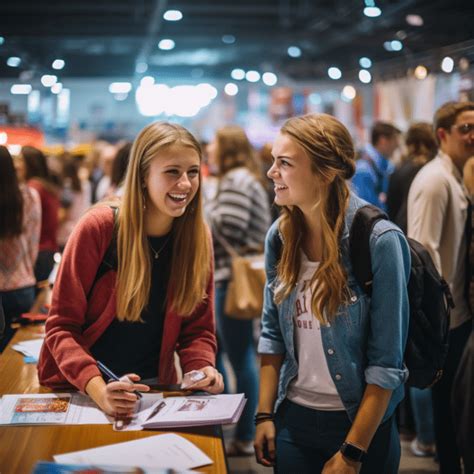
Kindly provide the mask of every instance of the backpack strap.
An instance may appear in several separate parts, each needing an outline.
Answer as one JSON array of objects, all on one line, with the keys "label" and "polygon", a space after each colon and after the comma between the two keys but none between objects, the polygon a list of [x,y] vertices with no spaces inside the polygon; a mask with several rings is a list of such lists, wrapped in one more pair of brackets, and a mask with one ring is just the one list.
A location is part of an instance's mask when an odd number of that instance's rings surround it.
[{"label": "backpack strap", "polygon": [[117,224],[118,208],[110,206],[113,211],[114,226],[111,240],[107,248],[103,258],[98,268],[91,287],[87,296],[88,300],[95,286],[99,279],[109,271],[114,270],[116,271],[118,266],[117,245],[117,240],[118,228]]},{"label": "backpack strap", "polygon": [[377,166],[375,162],[372,157],[365,153],[362,157],[363,160],[367,162],[373,171],[376,176],[376,192],[378,196],[381,192],[383,192],[383,184],[384,176],[382,172]]},{"label": "backpack strap", "polygon": [[372,205],[367,205],[358,209],[354,216],[350,229],[349,238],[349,253],[353,271],[358,283],[366,294],[371,296],[372,290],[372,283],[373,277],[371,264],[370,241],[370,237],[374,227],[377,222],[382,219],[388,219],[387,215],[377,207]]}]

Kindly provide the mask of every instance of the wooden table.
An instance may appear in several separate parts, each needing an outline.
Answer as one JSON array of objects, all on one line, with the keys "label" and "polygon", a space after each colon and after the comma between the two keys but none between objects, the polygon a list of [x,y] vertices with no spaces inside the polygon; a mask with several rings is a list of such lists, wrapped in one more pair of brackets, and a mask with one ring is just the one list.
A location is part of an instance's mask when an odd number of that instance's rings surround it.
[{"label": "wooden table", "polygon": [[[162,433],[171,432],[177,433],[192,442],[214,461],[212,465],[198,468],[201,473],[227,473],[227,464],[224,449],[221,426],[210,426],[173,430],[117,432],[113,430],[111,425],[84,425],[50,426],[0,426],[0,474],[29,474],[38,460],[53,461],[52,455],[86,449],[151,436]],[[15,336],[0,357],[0,394],[47,393],[51,391],[39,385],[35,364],[24,364],[23,355],[11,349],[11,345],[21,341],[40,337],[43,332],[41,325],[20,328]]]}]

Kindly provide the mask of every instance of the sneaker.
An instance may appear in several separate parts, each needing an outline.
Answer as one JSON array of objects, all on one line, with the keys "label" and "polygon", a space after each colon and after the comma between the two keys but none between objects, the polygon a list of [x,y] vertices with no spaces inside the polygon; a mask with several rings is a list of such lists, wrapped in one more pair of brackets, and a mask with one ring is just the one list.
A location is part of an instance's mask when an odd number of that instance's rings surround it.
[{"label": "sneaker", "polygon": [[253,456],[255,451],[254,452],[253,441],[247,441],[235,440],[226,448],[226,452],[227,456],[231,457],[244,456]]},{"label": "sneaker", "polygon": [[435,447],[434,443],[432,444],[424,444],[422,443],[415,437],[410,444],[410,449],[413,455],[417,456],[418,457],[431,457],[435,455]]}]

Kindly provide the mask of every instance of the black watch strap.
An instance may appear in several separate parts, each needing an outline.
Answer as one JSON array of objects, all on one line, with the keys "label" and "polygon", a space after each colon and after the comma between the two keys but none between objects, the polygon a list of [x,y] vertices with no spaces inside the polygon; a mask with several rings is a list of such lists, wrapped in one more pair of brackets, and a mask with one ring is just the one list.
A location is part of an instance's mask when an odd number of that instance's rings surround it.
[{"label": "black watch strap", "polygon": [[367,455],[366,451],[363,450],[354,445],[347,442],[344,442],[341,447],[340,450],[344,457],[348,458],[350,460],[363,463]]}]

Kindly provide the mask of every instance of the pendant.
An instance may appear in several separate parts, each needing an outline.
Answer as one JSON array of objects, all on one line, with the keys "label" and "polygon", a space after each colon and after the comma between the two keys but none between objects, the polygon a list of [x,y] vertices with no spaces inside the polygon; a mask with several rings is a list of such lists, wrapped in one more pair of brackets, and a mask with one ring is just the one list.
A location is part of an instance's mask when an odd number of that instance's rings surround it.
[{"label": "pendant", "polygon": [[154,257],[154,258],[156,261],[159,257],[159,253],[157,252],[155,252]]}]

